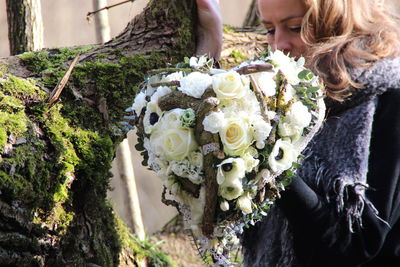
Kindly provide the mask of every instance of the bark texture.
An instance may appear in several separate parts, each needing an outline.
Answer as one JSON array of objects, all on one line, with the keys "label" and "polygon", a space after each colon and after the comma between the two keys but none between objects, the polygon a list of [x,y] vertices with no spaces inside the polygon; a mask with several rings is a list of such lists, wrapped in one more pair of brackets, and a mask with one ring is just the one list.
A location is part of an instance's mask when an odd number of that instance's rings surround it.
[{"label": "bark texture", "polygon": [[11,55],[14,55],[22,53],[26,51],[32,51],[41,49],[43,46],[43,26],[40,0],[6,0],[7,11],[8,31],[10,46],[10,51]]},{"label": "bark texture", "polygon": [[[29,53],[0,60],[0,255],[0,266],[117,266],[120,261],[120,255],[123,247],[132,247],[127,251],[132,254],[139,253],[127,239],[129,234],[121,235],[120,224],[115,219],[112,209],[105,199],[109,183],[111,162],[115,155],[115,148],[125,136],[123,121],[126,108],[130,106],[147,70],[163,67],[168,63],[173,64],[194,53],[193,18],[195,5],[193,0],[152,0],[142,14],[133,19],[119,36],[102,46],[56,49]],[[80,59],[58,101],[51,106],[48,102],[50,93],[64,75],[71,61],[78,55]],[[124,265],[130,257],[123,257]]]}]

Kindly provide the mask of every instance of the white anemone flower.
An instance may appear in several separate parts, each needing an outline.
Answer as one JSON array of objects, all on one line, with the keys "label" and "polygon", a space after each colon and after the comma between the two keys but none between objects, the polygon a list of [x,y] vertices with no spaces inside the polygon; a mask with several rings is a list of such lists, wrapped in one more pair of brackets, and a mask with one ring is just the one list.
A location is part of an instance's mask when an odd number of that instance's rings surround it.
[{"label": "white anemone flower", "polygon": [[223,184],[224,183],[229,183],[238,180],[242,179],[245,175],[246,165],[245,166],[245,161],[241,158],[228,158],[223,161],[218,165],[216,166],[218,167],[217,174],[217,181],[219,185]]},{"label": "white anemone flower", "polygon": [[278,173],[286,170],[289,169],[296,160],[298,155],[292,144],[288,141],[287,141],[280,139],[278,140],[277,140],[271,153],[268,159],[268,162],[270,167],[273,172]]}]

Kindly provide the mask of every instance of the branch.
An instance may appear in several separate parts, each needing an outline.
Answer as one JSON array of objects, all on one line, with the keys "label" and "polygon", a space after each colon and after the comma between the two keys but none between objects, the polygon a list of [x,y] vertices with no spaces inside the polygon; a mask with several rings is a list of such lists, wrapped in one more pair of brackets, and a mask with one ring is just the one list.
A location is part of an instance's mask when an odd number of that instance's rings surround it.
[{"label": "branch", "polygon": [[90,12],[87,13],[87,20],[89,20],[91,16],[101,11],[110,9],[111,8],[124,4],[128,2],[133,2],[136,0],[126,0],[109,6],[104,7],[100,9]]}]

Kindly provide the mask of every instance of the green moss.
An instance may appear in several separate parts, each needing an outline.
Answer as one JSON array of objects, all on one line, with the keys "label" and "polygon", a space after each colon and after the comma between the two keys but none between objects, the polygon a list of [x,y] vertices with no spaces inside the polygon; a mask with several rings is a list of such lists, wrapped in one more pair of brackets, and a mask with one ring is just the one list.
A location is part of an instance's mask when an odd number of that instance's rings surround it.
[{"label": "green moss", "polygon": [[157,244],[153,243],[149,239],[141,240],[136,236],[131,233],[129,229],[119,217],[115,216],[115,222],[121,243],[123,247],[131,249],[133,255],[138,259],[147,259],[149,266],[160,266],[166,267],[168,266],[175,267],[177,266],[167,255],[157,248]]},{"label": "green moss", "polygon": [[[69,63],[77,54],[90,48],[55,49],[47,51],[25,53],[19,56],[26,68],[33,72],[34,80],[23,80],[6,74],[6,79],[0,81],[0,145],[10,147],[10,155],[0,157],[0,187],[2,198],[18,202],[35,214],[32,220],[39,225],[44,225],[54,228],[58,239],[76,266],[83,266],[89,262],[104,266],[118,266],[118,253],[123,245],[130,247],[136,256],[151,258],[154,265],[165,266],[173,265],[148,242],[137,242],[130,236],[124,241],[116,231],[116,223],[112,218],[112,209],[105,200],[109,185],[111,162],[115,155],[115,147],[125,137],[119,134],[122,127],[119,123],[126,114],[125,109],[130,106],[147,70],[164,67],[167,61],[173,64],[194,52],[192,28],[192,20],[186,18],[181,20],[173,19],[182,16],[184,7],[172,7],[171,1],[161,1],[159,5],[166,5],[177,13],[170,19],[175,24],[179,21],[178,31],[181,37],[170,53],[156,52],[140,55],[126,56],[123,49],[113,49],[110,55],[97,55],[94,62],[85,62],[76,66],[58,102],[52,106],[47,104],[48,92],[42,91],[43,87],[50,91],[64,76]],[[10,134],[27,141],[17,144],[10,144]],[[82,221],[90,226],[90,230],[82,229]],[[112,62],[103,62],[110,58],[117,59]],[[54,263],[64,264],[55,259]],[[72,93],[77,89],[79,94]],[[183,1],[176,4],[184,5]]]},{"label": "green moss", "polygon": [[227,25],[223,25],[223,33],[231,33],[235,32],[234,28],[231,26]]},{"label": "green moss", "polygon": [[231,54],[232,57],[235,61],[235,63],[239,64],[247,60],[249,60],[249,58],[240,51],[238,50],[233,50]]},{"label": "green moss", "polygon": [[66,62],[73,59],[78,53],[83,53],[93,48],[95,46],[79,46],[81,47],[69,48],[58,48],[50,50],[34,52],[26,52],[18,56],[21,60],[28,70],[32,71],[36,76],[40,76],[45,70],[47,73],[51,73],[50,69],[51,70],[57,69]]}]

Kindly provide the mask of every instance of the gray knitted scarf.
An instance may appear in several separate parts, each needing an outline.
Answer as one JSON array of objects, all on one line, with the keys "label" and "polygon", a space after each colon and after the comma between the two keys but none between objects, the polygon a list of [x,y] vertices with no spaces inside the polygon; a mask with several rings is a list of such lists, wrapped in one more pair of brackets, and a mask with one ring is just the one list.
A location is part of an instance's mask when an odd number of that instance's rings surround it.
[{"label": "gray knitted scarf", "polygon": [[[368,188],[366,179],[368,168],[369,147],[371,136],[372,124],[378,96],[388,90],[400,88],[400,58],[382,60],[376,63],[370,68],[366,70],[359,69],[352,72],[353,79],[362,84],[365,88],[358,90],[353,89],[352,96],[342,103],[326,101],[328,116],[319,132],[308,145],[304,152],[305,156],[298,174],[314,190],[321,196],[325,196],[325,201],[335,207],[338,214],[346,219],[349,236],[355,225],[362,226],[361,214],[365,205],[372,205],[365,197],[364,191]],[[245,266],[258,267],[266,266],[273,267],[281,267],[300,266],[293,245],[293,236],[290,224],[280,209],[275,205],[266,217],[254,227],[244,234],[243,241]],[[328,233],[339,233],[339,224],[329,226]]]}]

